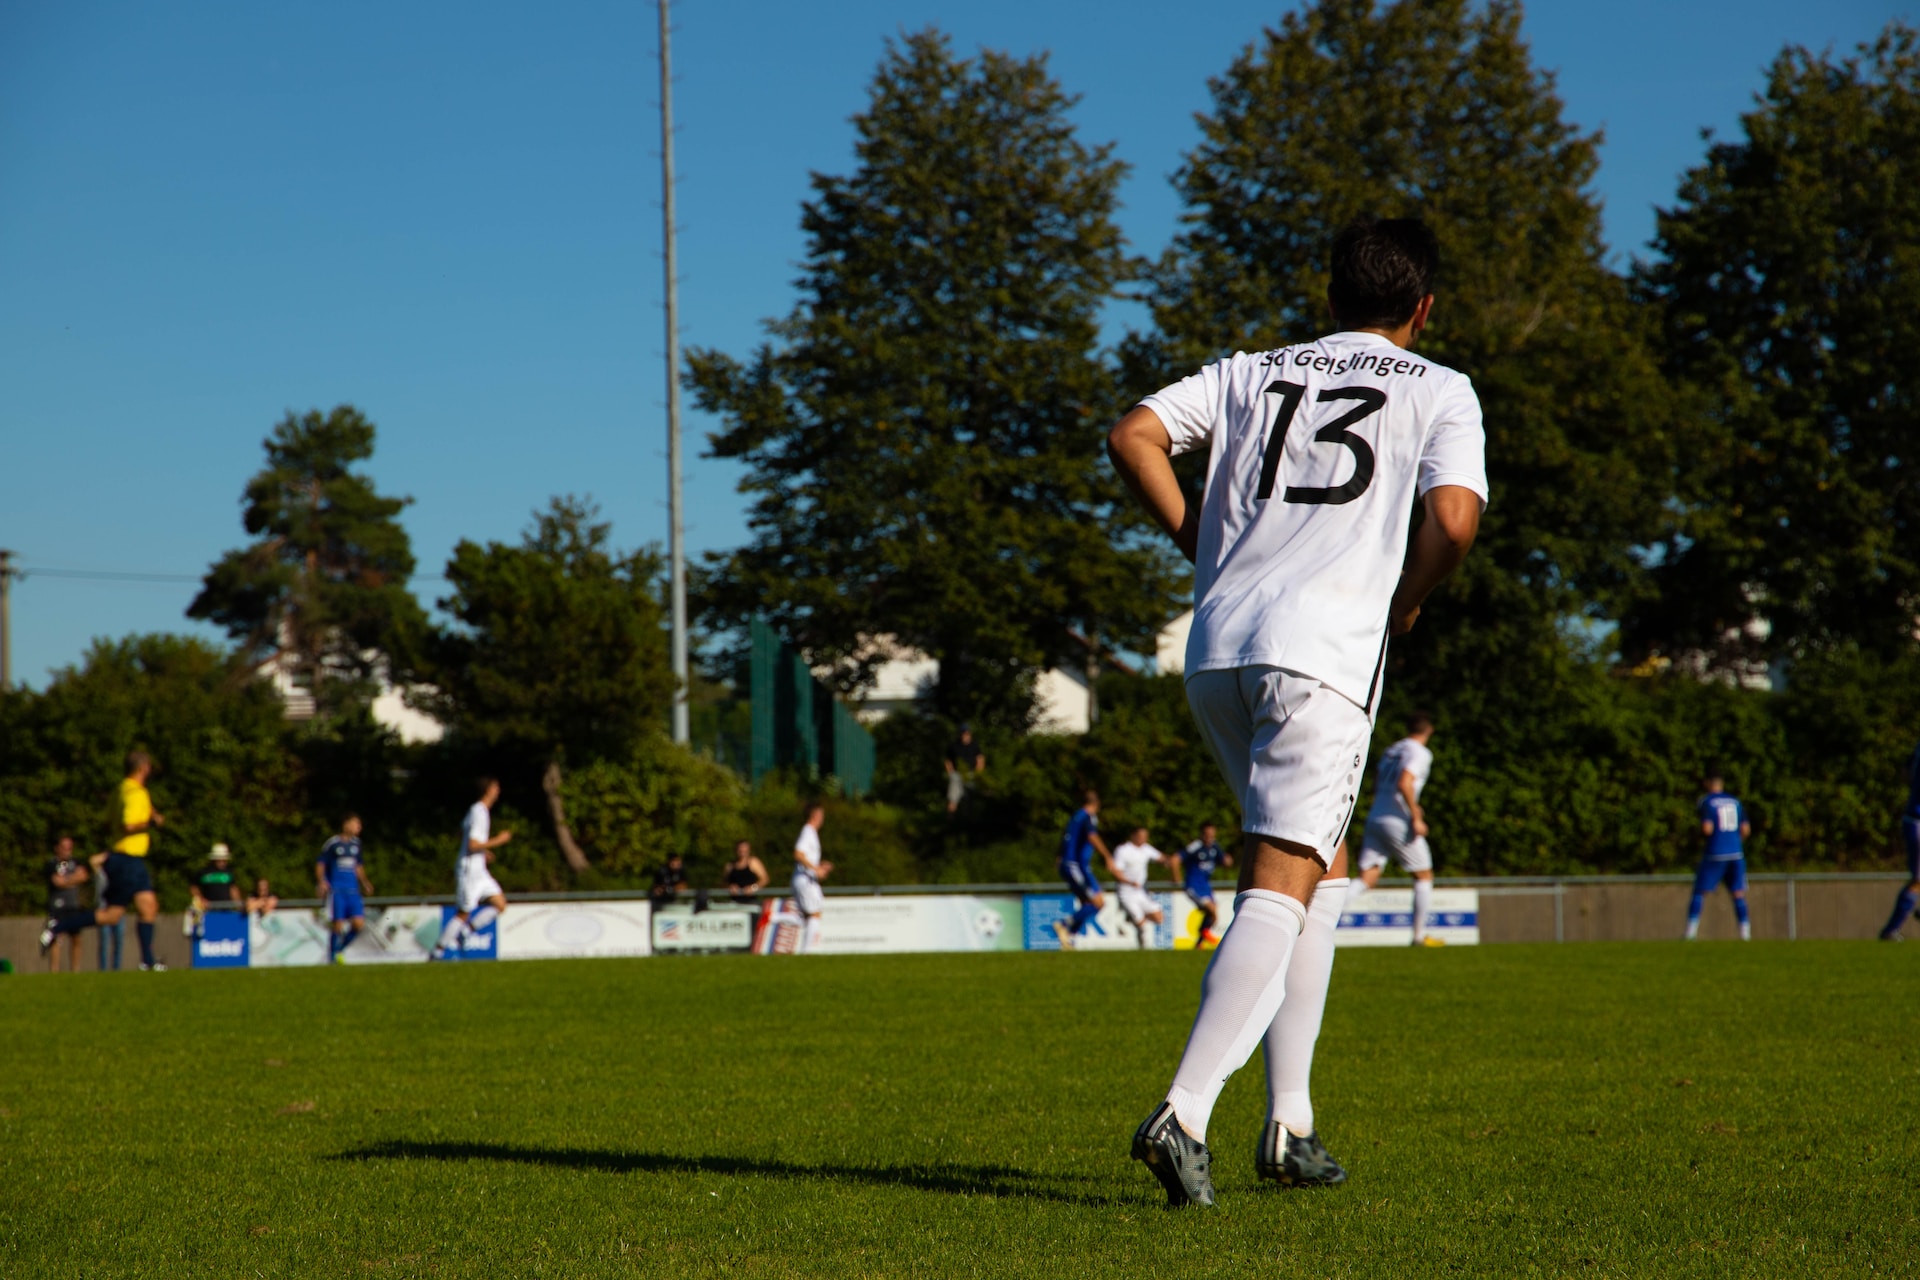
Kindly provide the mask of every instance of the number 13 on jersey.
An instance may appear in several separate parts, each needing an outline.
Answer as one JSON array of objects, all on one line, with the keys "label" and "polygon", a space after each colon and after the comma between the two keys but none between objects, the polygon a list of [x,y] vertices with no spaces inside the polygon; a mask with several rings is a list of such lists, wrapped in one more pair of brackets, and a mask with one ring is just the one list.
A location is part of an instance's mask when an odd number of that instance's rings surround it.
[{"label": "number 13 on jersey", "polygon": [[[1354,455],[1354,474],[1343,484],[1328,487],[1286,486],[1282,500],[1291,503],[1341,505],[1362,496],[1373,480],[1376,459],[1371,445],[1348,429],[1384,408],[1386,401],[1385,393],[1375,388],[1357,386],[1322,390],[1316,398],[1319,403],[1350,401],[1358,403],[1315,432],[1313,439],[1317,442],[1343,445]],[[1270,500],[1290,429],[1307,391],[1303,384],[1277,379],[1265,388],[1265,393],[1281,397],[1278,415],[1270,430],[1263,454],[1256,500]]]}]

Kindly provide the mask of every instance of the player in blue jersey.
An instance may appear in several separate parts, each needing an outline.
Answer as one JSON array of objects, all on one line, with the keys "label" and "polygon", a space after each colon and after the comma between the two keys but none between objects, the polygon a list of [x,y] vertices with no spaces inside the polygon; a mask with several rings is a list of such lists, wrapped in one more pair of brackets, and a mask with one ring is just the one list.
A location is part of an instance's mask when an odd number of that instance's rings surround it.
[{"label": "player in blue jersey", "polygon": [[1707,793],[1696,805],[1707,845],[1697,869],[1684,937],[1689,940],[1696,938],[1704,900],[1724,881],[1732,897],[1742,940],[1750,940],[1751,930],[1746,893],[1746,870],[1743,841],[1752,833],[1741,801],[1725,791],[1721,769],[1714,768],[1704,780]]},{"label": "player in blue jersey", "polygon": [[330,922],[330,958],[336,963],[344,963],[344,953],[365,925],[364,896],[371,896],[373,889],[364,869],[361,843],[362,823],[357,815],[349,813],[344,817],[339,834],[329,839],[323,847],[314,865],[320,893],[327,903]]},{"label": "player in blue jersey", "polygon": [[1072,814],[1063,837],[1058,867],[1076,901],[1076,909],[1068,921],[1055,921],[1054,928],[1063,949],[1073,949],[1076,940],[1091,925],[1104,904],[1103,890],[1091,866],[1091,853],[1097,850],[1111,871],[1112,857],[1098,832],[1099,795],[1089,788],[1083,794],[1083,804]]},{"label": "player in blue jersey", "polygon": [[1217,825],[1210,822],[1202,825],[1199,838],[1188,844],[1176,858],[1174,879],[1181,881],[1186,894],[1203,915],[1196,942],[1196,949],[1207,949],[1218,944],[1218,936],[1212,931],[1219,918],[1212,885],[1212,874],[1221,866],[1233,866],[1233,858],[1217,844]]},{"label": "player in blue jersey", "polygon": [[1893,912],[1879,937],[1887,941],[1900,941],[1902,928],[1920,901],[1920,745],[1907,762],[1908,798],[1899,823],[1899,828],[1909,879],[1897,897]]}]

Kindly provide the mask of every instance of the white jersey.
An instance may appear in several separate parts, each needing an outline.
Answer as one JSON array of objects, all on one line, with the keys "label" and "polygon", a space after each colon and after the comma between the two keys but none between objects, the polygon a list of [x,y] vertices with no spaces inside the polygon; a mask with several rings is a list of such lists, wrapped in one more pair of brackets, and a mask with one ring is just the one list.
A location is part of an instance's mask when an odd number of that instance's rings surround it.
[{"label": "white jersey", "polygon": [[490,811],[484,803],[476,802],[471,807],[462,823],[460,854],[462,858],[482,855],[487,851],[481,847],[490,839]]},{"label": "white jersey", "polygon": [[1371,712],[1384,657],[1390,600],[1402,569],[1414,499],[1436,486],[1462,486],[1487,499],[1481,410],[1469,379],[1371,333],[1339,332],[1308,344],[1221,360],[1141,401],[1166,426],[1175,454],[1210,448],[1195,567],[1195,608],[1184,673],[1271,665],[1312,677]]},{"label": "white jersey", "polygon": [[1137,844],[1129,841],[1120,844],[1111,852],[1115,873],[1124,885],[1144,886],[1150,864],[1165,862],[1165,856],[1150,844]]},{"label": "white jersey", "polygon": [[1368,814],[1368,822],[1385,816],[1410,821],[1412,814],[1400,792],[1399,785],[1403,774],[1412,773],[1414,798],[1418,800],[1431,773],[1433,753],[1426,745],[1411,738],[1405,738],[1395,743],[1384,752],[1377,767],[1375,795]]},{"label": "white jersey", "polygon": [[795,852],[795,877],[817,881],[819,865],[822,859],[822,851],[818,831],[810,824],[805,824],[796,838]]}]

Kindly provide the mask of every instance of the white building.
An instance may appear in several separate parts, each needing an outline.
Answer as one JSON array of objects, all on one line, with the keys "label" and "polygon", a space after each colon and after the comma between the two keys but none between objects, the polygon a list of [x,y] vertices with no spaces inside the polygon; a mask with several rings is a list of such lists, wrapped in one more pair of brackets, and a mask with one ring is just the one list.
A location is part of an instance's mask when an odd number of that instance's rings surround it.
[{"label": "white building", "polygon": [[[855,716],[868,725],[913,705],[930,694],[939,677],[939,661],[888,636],[871,640],[868,652],[885,655],[868,690],[855,702]],[[1041,674],[1035,681],[1036,714],[1033,732],[1053,734],[1084,734],[1091,726],[1092,701],[1085,675],[1056,667]],[[816,668],[816,675],[830,675],[829,668]]]}]

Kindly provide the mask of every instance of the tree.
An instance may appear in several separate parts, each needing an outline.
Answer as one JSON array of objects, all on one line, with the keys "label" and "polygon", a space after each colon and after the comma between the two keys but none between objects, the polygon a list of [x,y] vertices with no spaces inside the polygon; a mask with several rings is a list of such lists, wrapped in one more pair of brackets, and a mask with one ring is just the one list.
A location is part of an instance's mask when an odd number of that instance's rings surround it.
[{"label": "tree", "polygon": [[1629,640],[1640,650],[1703,651],[1720,661],[1857,645],[1886,657],[1913,648],[1920,597],[1920,402],[1908,367],[1920,338],[1920,45],[1914,28],[1896,23],[1854,57],[1838,60],[1790,47],[1774,63],[1756,108],[1743,117],[1740,140],[1716,144],[1684,180],[1676,206],[1660,214],[1655,258],[1642,269],[1641,286],[1663,314],[1668,367],[1703,403],[1685,436],[1681,523],[1660,546],[1658,599],[1628,621]]},{"label": "tree", "polygon": [[560,848],[573,872],[587,871],[590,862],[569,828],[563,796],[562,764],[629,759],[647,730],[663,723],[673,687],[657,587],[661,560],[652,550],[619,554],[609,549],[610,526],[596,521],[598,509],[583,499],[555,498],[517,545],[459,543],[447,567],[452,594],[438,603],[459,625],[436,638],[433,665],[435,692],[423,697],[459,737],[502,755],[509,770],[540,785]]},{"label": "tree", "polygon": [[1128,344],[1131,391],[1140,394],[1237,348],[1255,350],[1311,339],[1331,327],[1324,301],[1332,236],[1356,215],[1420,215],[1436,230],[1444,250],[1438,299],[1420,350],[1472,376],[1485,412],[1492,498],[1473,557],[1427,609],[1412,643],[1393,646],[1391,675],[1435,690],[1475,682],[1512,683],[1515,671],[1535,668],[1558,647],[1556,628],[1571,616],[1617,616],[1643,578],[1633,550],[1659,536],[1669,492],[1668,397],[1625,284],[1605,266],[1598,202],[1586,188],[1597,166],[1597,138],[1564,122],[1551,77],[1532,67],[1514,2],[1321,0],[1285,17],[1212,82],[1212,110],[1200,118],[1202,140],[1176,175],[1187,224],[1153,274],[1154,334]]},{"label": "tree", "polygon": [[[162,893],[173,903],[184,902],[187,876],[215,839],[229,843],[249,872],[279,874],[296,866],[306,879],[312,845],[304,838],[305,776],[278,700],[266,684],[249,678],[232,656],[199,639],[166,634],[95,641],[80,665],[57,672],[43,693],[22,689],[0,693],[0,905],[12,911],[41,909],[39,867],[57,834],[72,834],[84,852],[103,849],[118,832],[112,802],[128,750],[145,748],[157,763],[152,791],[169,822],[156,838],[152,856]],[[283,854],[299,849],[291,863]]]},{"label": "tree", "polygon": [[753,542],[712,567],[707,615],[732,627],[761,611],[816,665],[831,665],[843,690],[860,687],[886,655],[871,642],[889,636],[940,661],[935,707],[944,716],[1025,725],[1034,674],[1057,663],[1085,664],[1089,644],[1142,644],[1176,609],[1177,574],[1158,540],[1149,541],[1100,452],[1104,433],[1122,406],[1112,368],[1097,352],[1099,310],[1133,270],[1112,217],[1123,169],[1107,148],[1082,145],[1066,117],[1073,102],[1047,74],[1045,61],[985,52],[976,60],[955,59],[944,36],[926,31],[888,49],[856,125],[858,168],[849,176],[816,175],[801,222],[810,240],[795,311],[767,327],[774,338],[745,363],[709,349],[690,353],[688,383],[702,408],[725,416],[712,452],[746,462]]},{"label": "tree", "polygon": [[410,665],[425,627],[425,615],[407,585],[415,567],[409,539],[396,517],[412,499],[382,497],[367,476],[351,468],[373,454],[376,427],[357,410],[344,404],[327,413],[287,414],[264,442],[268,465],[247,484],[243,501],[245,530],[256,539],[250,546],[226,553],[209,571],[187,614],[223,626],[255,663],[281,656],[295,679],[306,683],[323,710],[365,682]]}]

